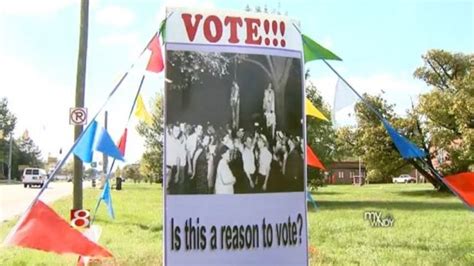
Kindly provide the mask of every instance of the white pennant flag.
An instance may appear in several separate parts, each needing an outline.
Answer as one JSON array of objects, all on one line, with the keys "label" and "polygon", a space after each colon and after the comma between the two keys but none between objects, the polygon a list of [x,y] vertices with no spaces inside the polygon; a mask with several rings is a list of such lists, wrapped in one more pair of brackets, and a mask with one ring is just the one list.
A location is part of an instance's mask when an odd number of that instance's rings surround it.
[{"label": "white pennant flag", "polygon": [[[334,126],[338,126],[338,122],[336,120],[337,113],[343,110],[348,109],[346,108],[352,106],[357,102],[358,98],[357,95],[349,88],[345,82],[340,79],[338,79],[335,90],[334,101],[332,112],[331,117],[332,115],[332,122]],[[349,112],[346,114],[350,116],[350,113]]]}]

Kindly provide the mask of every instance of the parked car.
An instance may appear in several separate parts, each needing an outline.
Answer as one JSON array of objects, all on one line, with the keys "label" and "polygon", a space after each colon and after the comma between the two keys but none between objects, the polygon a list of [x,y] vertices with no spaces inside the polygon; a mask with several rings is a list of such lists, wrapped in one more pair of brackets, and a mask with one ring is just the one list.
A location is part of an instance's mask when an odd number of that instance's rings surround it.
[{"label": "parked car", "polygon": [[398,177],[393,177],[392,180],[393,183],[415,183],[417,179],[407,174],[403,174]]},{"label": "parked car", "polygon": [[22,182],[25,188],[29,186],[30,187],[36,185],[40,187],[43,187],[44,183],[47,181],[48,177],[47,173],[44,169],[36,168],[25,168],[23,172],[22,178]]}]

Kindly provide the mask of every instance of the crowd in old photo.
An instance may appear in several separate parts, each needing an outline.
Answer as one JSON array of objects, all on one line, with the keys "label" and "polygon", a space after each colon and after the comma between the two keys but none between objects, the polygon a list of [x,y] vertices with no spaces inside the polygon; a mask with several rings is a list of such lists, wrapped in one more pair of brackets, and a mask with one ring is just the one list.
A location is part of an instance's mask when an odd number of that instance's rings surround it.
[{"label": "crowd in old photo", "polygon": [[165,133],[166,147],[165,151],[167,194],[226,194],[304,191],[304,180],[303,143],[301,137],[288,135],[281,131],[266,130],[268,125],[262,126],[255,122],[254,128],[244,130],[243,128],[235,129],[235,124],[218,127],[208,124],[192,124],[176,122],[166,126]]}]

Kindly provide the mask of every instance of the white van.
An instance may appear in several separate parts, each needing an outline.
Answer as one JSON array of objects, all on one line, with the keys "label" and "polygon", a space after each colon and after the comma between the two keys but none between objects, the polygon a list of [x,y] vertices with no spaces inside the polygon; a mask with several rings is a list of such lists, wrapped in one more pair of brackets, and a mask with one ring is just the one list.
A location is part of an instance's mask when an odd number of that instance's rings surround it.
[{"label": "white van", "polygon": [[34,185],[39,185],[41,188],[46,181],[48,177],[47,173],[44,169],[36,168],[25,168],[23,174],[22,178],[22,182],[25,188],[28,186],[30,187]]}]

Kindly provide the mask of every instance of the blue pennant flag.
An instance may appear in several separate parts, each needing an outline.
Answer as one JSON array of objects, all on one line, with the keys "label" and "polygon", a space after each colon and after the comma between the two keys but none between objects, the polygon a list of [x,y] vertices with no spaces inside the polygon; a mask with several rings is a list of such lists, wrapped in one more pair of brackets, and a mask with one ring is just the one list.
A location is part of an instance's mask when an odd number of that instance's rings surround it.
[{"label": "blue pennant flag", "polygon": [[312,204],[313,208],[317,209],[317,205],[310,192],[308,190],[307,193],[307,202],[310,202]]},{"label": "blue pennant flag", "polygon": [[382,121],[387,131],[398,150],[404,159],[417,158],[422,158],[426,156],[425,152],[423,151],[419,148],[413,143],[404,137],[399,133],[384,119]]},{"label": "blue pennant flag", "polygon": [[114,212],[112,204],[112,201],[111,192],[109,179],[107,178],[105,183],[104,186],[100,200],[103,200],[107,206],[108,212],[112,219],[115,219]]},{"label": "blue pennant flag", "polygon": [[74,148],[72,152],[84,162],[89,163],[91,163],[93,158],[93,149],[92,149],[96,132],[97,124],[97,123],[94,119],[86,130],[77,144]]},{"label": "blue pennant flag", "polygon": [[97,129],[96,137],[94,145],[94,149],[103,153],[109,156],[119,160],[124,161],[124,159],[120,151],[105,128],[101,127],[98,131]]}]

